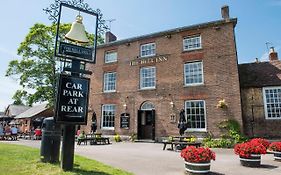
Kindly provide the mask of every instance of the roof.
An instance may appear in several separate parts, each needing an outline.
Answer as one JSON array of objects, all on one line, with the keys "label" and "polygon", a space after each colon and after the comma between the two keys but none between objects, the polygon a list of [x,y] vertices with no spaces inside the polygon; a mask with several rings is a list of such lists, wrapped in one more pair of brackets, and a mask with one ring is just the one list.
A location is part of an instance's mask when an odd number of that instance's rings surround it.
[{"label": "roof", "polygon": [[166,35],[172,34],[188,30],[197,29],[220,25],[228,23],[233,23],[234,25],[235,26],[237,22],[237,18],[231,18],[227,20],[221,19],[223,20],[219,20],[203,23],[187,26],[176,28],[159,32],[149,34],[135,37],[130,38],[122,40],[117,40],[112,42],[99,45],[97,48],[101,48],[111,46],[123,44],[136,41],[143,39],[151,38]]},{"label": "roof", "polygon": [[27,110],[31,108],[32,107],[21,105],[14,105],[12,104],[8,106],[5,111],[5,115],[7,115],[11,117],[14,117]]},{"label": "roof", "polygon": [[238,65],[240,82],[240,86],[243,88],[248,87],[257,87],[276,86],[280,86],[281,84],[281,61],[279,60],[274,60],[276,61],[264,62],[252,63],[242,64]]},{"label": "roof", "polygon": [[15,119],[28,118],[30,118],[35,116],[43,112],[48,109],[47,104],[42,104],[40,105],[34,106],[22,113],[16,116]]}]

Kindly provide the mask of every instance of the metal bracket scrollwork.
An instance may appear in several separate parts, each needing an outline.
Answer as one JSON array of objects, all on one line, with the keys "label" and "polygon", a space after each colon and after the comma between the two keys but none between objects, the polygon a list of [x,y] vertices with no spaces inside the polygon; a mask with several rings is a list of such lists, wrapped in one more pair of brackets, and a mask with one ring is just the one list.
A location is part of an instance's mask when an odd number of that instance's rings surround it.
[{"label": "metal bracket scrollwork", "polygon": [[76,7],[98,14],[98,35],[100,35],[102,34],[109,29],[107,25],[105,24],[106,22],[103,18],[103,14],[102,14],[100,9],[93,10],[93,9],[89,7],[89,4],[85,3],[84,0],[55,0],[55,2],[48,7],[43,9],[43,12],[44,10],[46,14],[50,14],[49,15],[48,19],[52,21],[54,23],[56,23],[58,19],[60,3],[65,3],[73,6]]}]

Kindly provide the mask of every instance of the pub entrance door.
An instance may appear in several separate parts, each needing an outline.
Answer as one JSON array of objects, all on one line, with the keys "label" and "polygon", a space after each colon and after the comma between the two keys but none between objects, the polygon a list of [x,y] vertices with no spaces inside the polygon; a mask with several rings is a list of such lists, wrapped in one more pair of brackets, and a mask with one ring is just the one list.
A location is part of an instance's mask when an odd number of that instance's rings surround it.
[{"label": "pub entrance door", "polygon": [[142,139],[153,140],[155,139],[155,110],[139,110],[138,113],[138,139]]}]

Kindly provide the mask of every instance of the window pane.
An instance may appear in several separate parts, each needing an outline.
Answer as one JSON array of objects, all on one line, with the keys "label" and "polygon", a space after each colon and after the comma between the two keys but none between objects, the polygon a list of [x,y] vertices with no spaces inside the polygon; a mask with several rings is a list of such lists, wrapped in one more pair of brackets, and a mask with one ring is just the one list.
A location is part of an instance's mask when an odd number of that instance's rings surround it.
[{"label": "window pane", "polygon": [[147,44],[141,45],[141,52],[140,50],[141,57],[154,56],[155,54],[155,50],[156,46],[155,43],[151,43]]},{"label": "window pane", "polygon": [[146,88],[155,88],[156,75],[155,72],[156,68],[154,67],[150,67],[148,68],[141,68],[140,75],[140,83],[141,89]]},{"label": "window pane", "polygon": [[116,51],[112,51],[110,52],[106,52],[105,55],[105,63],[107,63],[116,62],[117,60],[117,52]]},{"label": "window pane", "polygon": [[103,116],[102,123],[102,127],[114,127],[115,111],[115,105],[103,105],[102,108],[102,116],[103,114],[102,118]]},{"label": "window pane", "polygon": [[192,50],[196,49],[201,48],[201,36],[195,36],[193,37],[189,37],[184,39],[183,42],[183,49],[184,51],[188,50]]},{"label": "window pane", "polygon": [[205,117],[205,106],[204,101],[186,101],[185,104],[185,108],[188,124],[188,128],[191,129],[205,129],[206,125],[205,127],[206,120],[205,122],[206,115]]},{"label": "window pane", "polygon": [[185,85],[200,84],[204,83],[203,82],[203,75],[202,62],[195,62],[191,63],[186,63],[184,66],[185,83]]},{"label": "window pane", "polygon": [[265,88],[264,91],[264,102],[266,114],[268,119],[281,119],[281,87],[278,87],[274,88]]},{"label": "window pane", "polygon": [[111,92],[116,90],[116,72],[111,72],[113,73],[105,73],[104,76],[104,92]]}]

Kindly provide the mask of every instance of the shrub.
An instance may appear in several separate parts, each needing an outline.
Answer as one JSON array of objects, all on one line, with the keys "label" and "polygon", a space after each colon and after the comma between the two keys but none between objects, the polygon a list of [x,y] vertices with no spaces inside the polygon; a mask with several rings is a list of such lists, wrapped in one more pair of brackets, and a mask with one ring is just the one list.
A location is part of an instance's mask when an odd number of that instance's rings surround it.
[{"label": "shrub", "polygon": [[122,141],[120,135],[118,134],[117,133],[114,137],[115,142],[121,142]]},{"label": "shrub", "polygon": [[181,154],[180,154],[183,159],[188,162],[198,163],[198,162],[202,163],[203,162],[210,162],[211,160],[215,160],[215,153],[208,148],[201,147],[197,148],[193,146],[189,146],[187,147],[181,151]]}]

